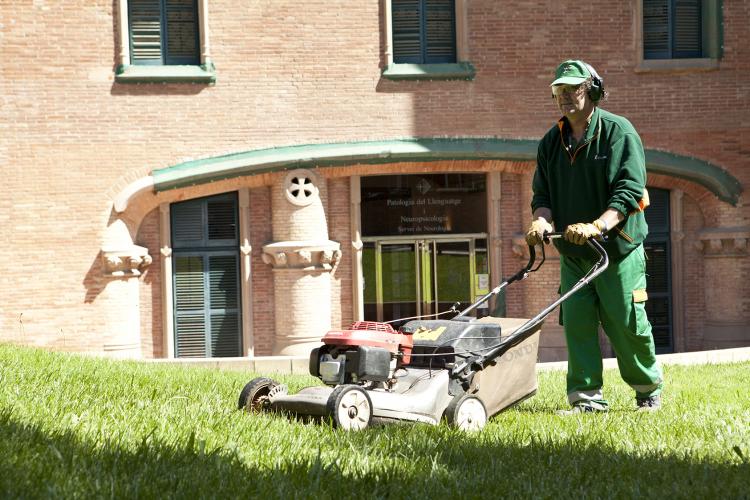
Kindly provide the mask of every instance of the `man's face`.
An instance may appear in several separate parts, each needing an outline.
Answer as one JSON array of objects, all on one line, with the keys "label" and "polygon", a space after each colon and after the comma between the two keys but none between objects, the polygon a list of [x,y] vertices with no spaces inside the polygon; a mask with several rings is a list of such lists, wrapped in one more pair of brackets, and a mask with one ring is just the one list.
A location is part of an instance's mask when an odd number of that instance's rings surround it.
[{"label": "man's face", "polygon": [[589,99],[585,91],[585,87],[582,83],[578,85],[557,85],[552,88],[553,95],[560,110],[568,119],[573,119],[586,110]]}]

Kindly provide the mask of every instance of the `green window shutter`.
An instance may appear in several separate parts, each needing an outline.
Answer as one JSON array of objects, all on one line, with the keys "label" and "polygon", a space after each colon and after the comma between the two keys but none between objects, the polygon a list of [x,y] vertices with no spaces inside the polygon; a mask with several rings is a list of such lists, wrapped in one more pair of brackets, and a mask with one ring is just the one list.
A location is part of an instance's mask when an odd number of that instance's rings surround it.
[{"label": "green window shutter", "polygon": [[647,259],[646,263],[647,287],[649,299],[646,303],[646,309],[651,325],[656,347],[658,353],[672,352],[674,348],[672,337],[671,258],[669,190],[660,189],[649,189],[651,204],[644,212],[649,228],[649,233],[644,245]]},{"label": "green window shutter", "polygon": [[697,58],[703,57],[703,28],[701,0],[643,0],[643,35],[644,59]]},{"label": "green window shutter", "polygon": [[671,259],[669,253],[669,244],[665,241],[647,242],[643,245],[647,255],[646,268],[649,298],[646,304],[647,315],[651,324],[657,351],[661,353],[666,352],[671,352],[672,348],[671,327],[671,306],[670,267]]},{"label": "green window shutter", "polygon": [[644,58],[649,59],[661,59],[670,57],[670,35],[669,12],[669,0],[643,0],[643,28]]},{"label": "green window shutter", "polygon": [[210,322],[211,346],[211,357],[232,357],[241,355],[241,334],[240,317],[238,312],[239,302],[239,285],[238,281],[239,271],[237,255],[219,255],[209,257]]},{"label": "green window shutter", "polygon": [[205,357],[240,356],[242,351],[241,309],[239,271],[237,195],[234,193],[176,203],[171,206],[172,237],[174,252],[173,273],[176,355],[180,357]]},{"label": "green window shutter", "polygon": [[239,309],[240,300],[238,255],[233,254],[206,252],[201,255],[176,255],[175,260],[175,325],[177,357],[232,357],[241,355],[241,329]]},{"label": "green window shutter", "polygon": [[647,263],[648,285],[648,289],[650,293],[664,293],[668,292],[669,286],[669,276],[667,248],[666,242],[656,242],[650,245],[651,250],[648,255]]},{"label": "green window shutter", "polygon": [[237,208],[235,199],[219,199],[207,201],[207,237],[210,244],[217,244],[221,243],[228,244],[233,244],[238,241]]},{"label": "green window shutter", "polygon": [[702,41],[701,0],[674,0],[674,24],[673,39],[674,41],[673,52],[673,58],[698,58],[702,56]]},{"label": "green window shutter", "polygon": [[236,195],[230,194],[177,203],[171,205],[172,243],[173,247],[181,249],[188,248],[221,247],[235,247],[239,241],[238,228],[237,201]]},{"label": "green window shutter", "polygon": [[166,64],[173,64],[196,65],[200,63],[197,6],[197,0],[166,0],[165,8],[167,41],[166,46],[165,60]]},{"label": "green window shutter", "polygon": [[128,0],[128,10],[130,35],[131,65],[200,65],[200,45],[197,0]]},{"label": "green window shutter", "polygon": [[211,310],[236,310],[238,306],[238,299],[239,293],[237,281],[238,275],[238,269],[237,256],[233,255],[219,255],[209,257],[209,276],[210,306]]},{"label": "green window shutter", "polygon": [[668,235],[670,228],[670,219],[669,190],[649,188],[649,196],[651,204],[644,213],[649,229],[649,233],[656,234]]},{"label": "green window shutter", "polygon": [[422,56],[421,0],[392,0],[392,22],[394,63],[423,63]]},{"label": "green window shutter", "polygon": [[204,257],[200,256],[175,256],[174,278],[176,357],[206,357],[206,342],[205,333],[206,327]]},{"label": "green window shutter", "polygon": [[455,0],[392,0],[393,63],[425,64],[430,63],[456,63],[455,16]]},{"label": "green window shutter", "polygon": [[162,64],[162,44],[161,13],[160,2],[156,0],[128,0],[128,7],[130,42],[131,64],[148,65],[157,65]]},{"label": "green window shutter", "polygon": [[430,63],[452,63],[456,62],[455,17],[455,7],[454,0],[433,0],[425,2],[425,17],[426,41],[425,62]]},{"label": "green window shutter", "polygon": [[198,247],[203,245],[204,241],[203,232],[204,234],[204,211],[203,204],[199,201],[190,201],[172,205],[171,212],[172,238],[172,244],[174,248]]}]

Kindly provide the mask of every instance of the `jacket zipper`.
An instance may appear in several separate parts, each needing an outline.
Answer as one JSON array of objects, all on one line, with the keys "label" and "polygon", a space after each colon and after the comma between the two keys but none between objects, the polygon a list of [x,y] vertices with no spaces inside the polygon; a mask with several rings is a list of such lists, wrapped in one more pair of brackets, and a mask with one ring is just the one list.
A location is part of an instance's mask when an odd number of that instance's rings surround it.
[{"label": "jacket zipper", "polygon": [[578,152],[584,147],[586,146],[593,141],[594,138],[593,138],[586,142],[585,142],[578,146],[578,147],[574,153],[571,158],[571,166],[574,162]]},{"label": "jacket zipper", "polygon": [[593,137],[587,141],[579,145],[575,151],[572,155],[569,152],[565,147],[561,136],[561,145],[562,149],[569,155],[571,165],[574,163],[577,153],[583,148],[592,142],[597,137]]},{"label": "jacket zipper", "polygon": [[561,122],[558,122],[558,126],[560,131],[561,148],[569,155],[571,166],[574,162],[578,152],[583,148],[598,138],[599,130],[597,130],[596,134],[587,141],[579,145],[576,149],[572,155],[564,145],[564,141],[563,126]]}]

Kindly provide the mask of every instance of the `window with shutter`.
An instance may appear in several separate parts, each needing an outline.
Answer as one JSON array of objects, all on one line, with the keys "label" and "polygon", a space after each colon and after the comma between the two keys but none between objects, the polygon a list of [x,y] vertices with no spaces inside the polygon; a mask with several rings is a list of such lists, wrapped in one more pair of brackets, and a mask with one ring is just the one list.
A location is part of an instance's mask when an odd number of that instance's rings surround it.
[{"label": "window with shutter", "polygon": [[665,59],[698,58],[703,57],[703,2],[699,0],[643,0],[643,41],[644,59]]},{"label": "window with shutter", "polygon": [[456,43],[455,4],[454,0],[392,0],[392,17],[393,61],[398,64],[405,63],[423,64],[444,63],[456,63]]},{"label": "window with shutter", "polygon": [[200,46],[198,20],[197,0],[128,0],[128,12],[130,39],[130,62],[134,65],[200,65]]},{"label": "window with shutter", "polygon": [[657,353],[668,353],[674,351],[672,328],[671,269],[670,220],[669,197],[669,191],[649,188],[651,204],[644,213],[649,227],[649,233],[644,245],[647,259],[646,264],[648,299],[646,303],[646,310],[652,327]]},{"label": "window with shutter", "polygon": [[232,194],[194,200],[173,204],[170,209],[174,255],[173,259],[175,328],[176,357],[225,357],[240,356],[242,351],[241,314],[239,271],[237,194]]},{"label": "window with shutter", "polygon": [[205,307],[205,289],[204,260],[203,256],[197,256],[181,255],[174,258],[174,279],[176,350],[176,357],[202,357],[206,356],[205,332],[206,328]]}]

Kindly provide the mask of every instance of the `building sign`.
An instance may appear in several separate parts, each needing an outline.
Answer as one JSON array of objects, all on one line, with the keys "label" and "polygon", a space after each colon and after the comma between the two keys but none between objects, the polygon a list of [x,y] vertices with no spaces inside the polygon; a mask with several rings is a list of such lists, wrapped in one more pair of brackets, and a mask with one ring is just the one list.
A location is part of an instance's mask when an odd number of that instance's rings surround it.
[{"label": "building sign", "polygon": [[361,198],[362,236],[404,236],[432,234],[486,233],[486,174],[420,174],[414,175],[372,176],[361,178]]}]

